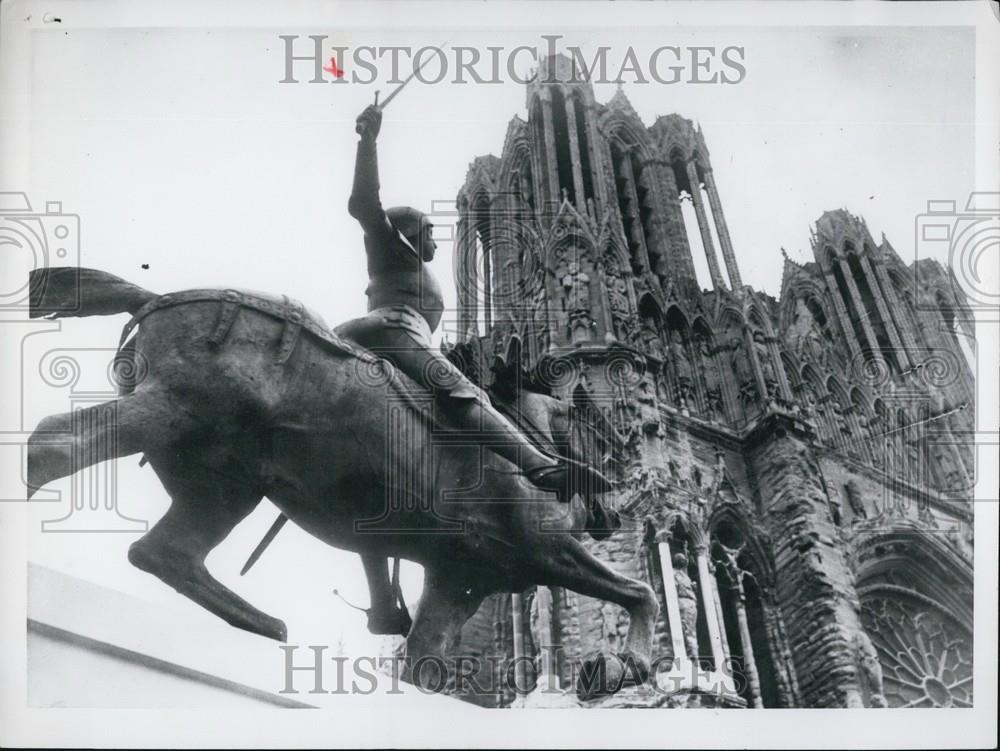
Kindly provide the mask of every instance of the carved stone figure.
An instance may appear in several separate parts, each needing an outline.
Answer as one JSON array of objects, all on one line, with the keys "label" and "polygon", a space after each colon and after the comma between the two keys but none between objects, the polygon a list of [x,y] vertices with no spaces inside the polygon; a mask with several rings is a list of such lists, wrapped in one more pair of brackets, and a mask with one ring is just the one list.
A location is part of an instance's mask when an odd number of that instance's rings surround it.
[{"label": "carved stone figure", "polygon": [[706,412],[705,417],[710,421],[720,421],[724,419],[725,412],[723,399],[720,386],[714,386],[706,390]]},{"label": "carved stone figure", "polygon": [[643,317],[641,325],[641,334],[645,351],[662,362],[665,360],[665,349],[659,332],[654,319],[647,317]]},{"label": "carved stone figure", "polygon": [[705,418],[711,421],[722,421],[726,418],[722,391],[722,383],[716,367],[710,339],[706,336],[696,332],[695,337],[695,342],[699,368],[705,389]]},{"label": "carved stone figure", "polygon": [[682,332],[673,328],[670,332],[669,353],[674,375],[677,403],[682,408],[693,406],[693,371],[690,359],[687,352]]},{"label": "carved stone figure", "polygon": [[779,389],[777,377],[768,347],[762,332],[756,331],[753,338],[755,353],[760,366],[767,393],[768,399],[775,400],[779,395]]},{"label": "carved stone figure", "polygon": [[582,311],[590,312],[591,306],[591,300],[589,283],[591,278],[582,271],[579,264],[575,261],[569,263],[565,273],[560,280],[565,292],[567,310],[571,312]]},{"label": "carved stone figure", "polygon": [[828,331],[819,324],[804,300],[800,298],[796,302],[795,318],[791,334],[793,345],[800,356],[809,359],[818,364],[825,367],[828,361],[833,342]]},{"label": "carved stone figure", "polygon": [[550,347],[550,316],[548,308],[548,295],[545,283],[545,272],[539,268],[532,283],[531,302],[531,313],[532,329],[535,345],[536,358],[539,359],[547,353]]},{"label": "carved stone figure", "polygon": [[523,171],[519,170],[517,175],[519,194],[521,201],[528,207],[534,207],[534,192],[530,172]]},{"label": "carved stone figure", "polygon": [[593,326],[592,306],[589,275],[583,272],[579,264],[575,261],[569,263],[560,281],[564,290],[566,310],[568,315],[569,336],[571,343],[578,343],[589,340]]},{"label": "carved stone figure", "polygon": [[745,407],[758,402],[759,396],[756,381],[744,351],[742,341],[735,336],[730,342],[729,347],[731,352],[730,357],[730,365],[735,376],[740,401]]},{"label": "carved stone figure", "polygon": [[857,631],[854,641],[856,657],[862,679],[868,694],[869,706],[873,708],[885,708],[887,704],[884,694],[882,668],[877,651],[869,636],[863,631]]},{"label": "carved stone figure", "polygon": [[699,652],[697,629],[698,599],[697,586],[692,580],[687,571],[688,559],[684,553],[675,553],[672,558],[672,562],[684,641],[688,657],[694,660],[698,660]]},{"label": "carved stone figure", "polygon": [[634,317],[631,310],[628,293],[628,284],[624,278],[623,273],[616,259],[605,256],[604,270],[610,311],[616,335],[621,342],[633,343],[636,336],[636,329]]},{"label": "carved stone figure", "polygon": [[946,450],[942,450],[937,453],[938,474],[940,478],[940,486],[943,491],[948,492],[953,492],[964,489],[963,486],[962,474],[950,452]]},{"label": "carved stone figure", "polygon": [[602,640],[610,651],[615,652],[619,651],[619,633],[618,629],[619,619],[619,610],[609,603],[605,602],[600,606],[601,634]]},{"label": "carved stone figure", "polygon": [[845,416],[845,410],[840,400],[835,396],[831,396],[829,400],[829,414],[831,414],[836,430],[838,440],[842,440],[849,443],[851,440],[851,433],[848,421]]},{"label": "carved stone figure", "polygon": [[867,512],[862,499],[860,490],[855,480],[850,480],[845,487],[845,491],[848,503],[855,518],[867,518]]}]

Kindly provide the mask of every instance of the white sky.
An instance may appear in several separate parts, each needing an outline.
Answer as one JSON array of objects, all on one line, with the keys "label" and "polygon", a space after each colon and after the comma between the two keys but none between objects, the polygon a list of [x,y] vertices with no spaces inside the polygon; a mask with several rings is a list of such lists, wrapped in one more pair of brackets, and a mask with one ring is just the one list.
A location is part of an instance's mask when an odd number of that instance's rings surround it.
[{"label": "white sky", "polygon": [[[366,281],[360,231],[346,213],[355,146],[354,117],[371,100],[376,86],[278,85],[284,66],[278,33],[327,33],[339,45],[440,43],[442,36],[278,28],[252,31],[120,30],[46,30],[33,38],[29,186],[0,184],[3,190],[26,189],[36,208],[53,199],[81,218],[81,264],[111,272],[160,292],[202,286],[234,286],[288,293],[317,310],[332,324],[364,312]],[[626,84],[625,92],[648,126],[657,115],[677,112],[702,123],[744,281],[777,295],[783,245],[794,259],[809,260],[808,227],[826,209],[844,207],[865,217],[876,240],[883,230],[904,257],[912,257],[914,220],[929,199],[964,199],[973,185],[973,32],[882,28],[877,29],[639,30],[627,33],[565,35],[567,45],[651,48],[663,44],[744,45],[747,78],[736,86]],[[387,108],[380,144],[384,205],[407,203],[426,210],[433,200],[453,200],[473,156],[500,151],[509,118],[525,112],[521,85],[426,86],[416,83]],[[360,562],[287,527],[247,579],[236,576],[240,565],[273,519],[274,509],[266,501],[208,560],[216,575],[261,609],[288,621],[292,643],[335,644],[342,630],[351,652],[371,649],[362,618],[329,595],[335,586],[356,602],[367,603]],[[134,535],[42,535],[38,522],[65,515],[65,505],[38,505],[28,524],[31,559],[177,608],[196,607],[127,563],[125,552]],[[126,514],[154,521],[166,510],[167,498],[150,470],[131,458],[119,461],[119,499]],[[36,337],[24,356],[36,358],[49,347],[114,347],[123,318],[64,322],[61,334]],[[67,409],[66,392],[39,386],[26,396],[28,428],[47,414]],[[541,31],[516,35],[472,31],[448,36],[451,44],[496,45],[539,44]],[[446,288],[451,279],[450,249],[444,246],[435,267]],[[598,101],[611,99],[614,85],[596,86]],[[412,602],[420,573],[413,570],[407,580]]]}]

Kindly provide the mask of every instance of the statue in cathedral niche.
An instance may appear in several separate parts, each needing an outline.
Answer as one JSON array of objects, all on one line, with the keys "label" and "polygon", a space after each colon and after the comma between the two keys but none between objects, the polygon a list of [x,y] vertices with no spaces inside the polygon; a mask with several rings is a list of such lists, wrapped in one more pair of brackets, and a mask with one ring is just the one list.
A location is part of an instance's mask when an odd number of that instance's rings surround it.
[{"label": "statue in cathedral niche", "polygon": [[641,335],[643,344],[646,352],[653,357],[663,362],[666,354],[658,327],[654,318],[650,316],[643,316],[641,323]]},{"label": "statue in cathedral niche", "polygon": [[669,331],[669,354],[673,369],[677,403],[680,408],[691,408],[693,404],[693,379],[694,373],[684,340],[683,333],[678,329],[674,328]]},{"label": "statue in cathedral niche", "polygon": [[851,480],[844,486],[845,494],[853,515],[857,519],[862,519],[867,518],[867,513],[862,498],[860,490],[855,480]]},{"label": "statue in cathedral niche", "polygon": [[936,456],[940,489],[945,492],[956,492],[961,490],[965,490],[962,475],[955,460],[949,451],[947,445],[942,445],[941,449]]},{"label": "statue in cathedral niche", "polygon": [[695,347],[698,358],[698,367],[705,389],[705,418],[711,421],[720,421],[724,420],[725,413],[722,392],[722,384],[717,372],[714,361],[714,355],[710,338],[703,333],[696,330],[694,335]]},{"label": "statue in cathedral niche", "polygon": [[799,298],[796,303],[795,319],[790,333],[796,350],[802,356],[807,357],[817,363],[825,365],[828,357],[828,349],[832,344],[832,340],[825,328],[820,325],[804,300]]},{"label": "statue in cathedral niche", "polygon": [[686,554],[681,551],[672,555],[672,564],[680,614],[683,639],[688,657],[696,663],[699,657],[699,649],[697,633],[698,598],[697,587],[688,573],[688,559]]},{"label": "statue in cathedral niche", "polygon": [[550,324],[548,306],[548,296],[545,283],[545,272],[540,268],[536,274],[533,284],[533,291],[530,297],[532,306],[531,314],[538,360],[548,352],[550,345]]},{"label": "statue in cathedral niche", "polygon": [[844,441],[849,447],[853,449],[851,432],[849,424],[845,415],[845,409],[839,398],[835,395],[831,395],[829,402],[831,415],[836,428],[836,434],[835,439]]},{"label": "statue in cathedral niche", "polygon": [[885,708],[887,704],[884,694],[883,679],[883,673],[877,650],[869,636],[862,629],[856,633],[854,640],[855,653],[862,684],[868,696],[868,706],[875,708]]},{"label": "statue in cathedral niche", "polygon": [[734,337],[730,340],[729,347],[731,352],[730,359],[730,364],[735,377],[741,403],[745,406],[752,405],[758,401],[759,395],[755,378],[746,355],[743,351],[743,345],[739,337]]},{"label": "statue in cathedral niche", "polygon": [[706,412],[705,417],[710,421],[720,421],[724,420],[724,406],[722,394],[720,385],[706,389]]},{"label": "statue in cathedral niche", "polygon": [[766,388],[767,396],[768,400],[776,400],[779,396],[778,382],[775,370],[765,338],[764,334],[759,331],[755,331],[753,336],[754,348]]},{"label": "statue in cathedral niche", "polygon": [[568,263],[565,271],[561,276],[560,281],[564,291],[565,305],[568,316],[569,336],[571,343],[580,343],[590,338],[593,321],[591,314],[592,307],[591,302],[590,277],[582,271],[579,263],[574,261]]},{"label": "statue in cathedral niche", "polygon": [[632,343],[636,335],[634,318],[631,313],[627,283],[617,259],[605,255],[604,268],[610,311],[615,331],[614,332],[619,341],[626,343]]},{"label": "statue in cathedral niche", "polygon": [[518,189],[518,196],[524,206],[528,208],[534,208],[534,194],[531,176],[530,172],[519,169],[515,170]]}]

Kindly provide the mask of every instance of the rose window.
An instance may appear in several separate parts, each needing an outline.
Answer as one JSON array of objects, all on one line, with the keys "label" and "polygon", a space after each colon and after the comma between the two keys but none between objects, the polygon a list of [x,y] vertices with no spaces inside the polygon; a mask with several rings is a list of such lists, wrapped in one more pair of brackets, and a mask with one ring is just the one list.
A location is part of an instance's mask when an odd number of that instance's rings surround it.
[{"label": "rose window", "polygon": [[880,594],[865,598],[862,615],[864,626],[877,651],[883,674],[883,691],[888,707],[971,707],[973,703],[972,650],[971,634],[935,602],[914,593],[884,595]]}]

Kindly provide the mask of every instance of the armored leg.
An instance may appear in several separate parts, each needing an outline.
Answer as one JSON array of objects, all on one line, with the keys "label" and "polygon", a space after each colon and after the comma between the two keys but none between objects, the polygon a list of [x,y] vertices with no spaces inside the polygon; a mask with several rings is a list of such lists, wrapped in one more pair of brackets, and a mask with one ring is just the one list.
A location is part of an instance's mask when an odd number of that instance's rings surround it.
[{"label": "armored leg", "polygon": [[367,612],[368,621],[367,626],[370,633],[378,635],[406,635],[412,623],[409,613],[396,602],[395,593],[391,586],[386,557],[376,554],[362,554],[361,556],[369,588],[371,605]]}]

